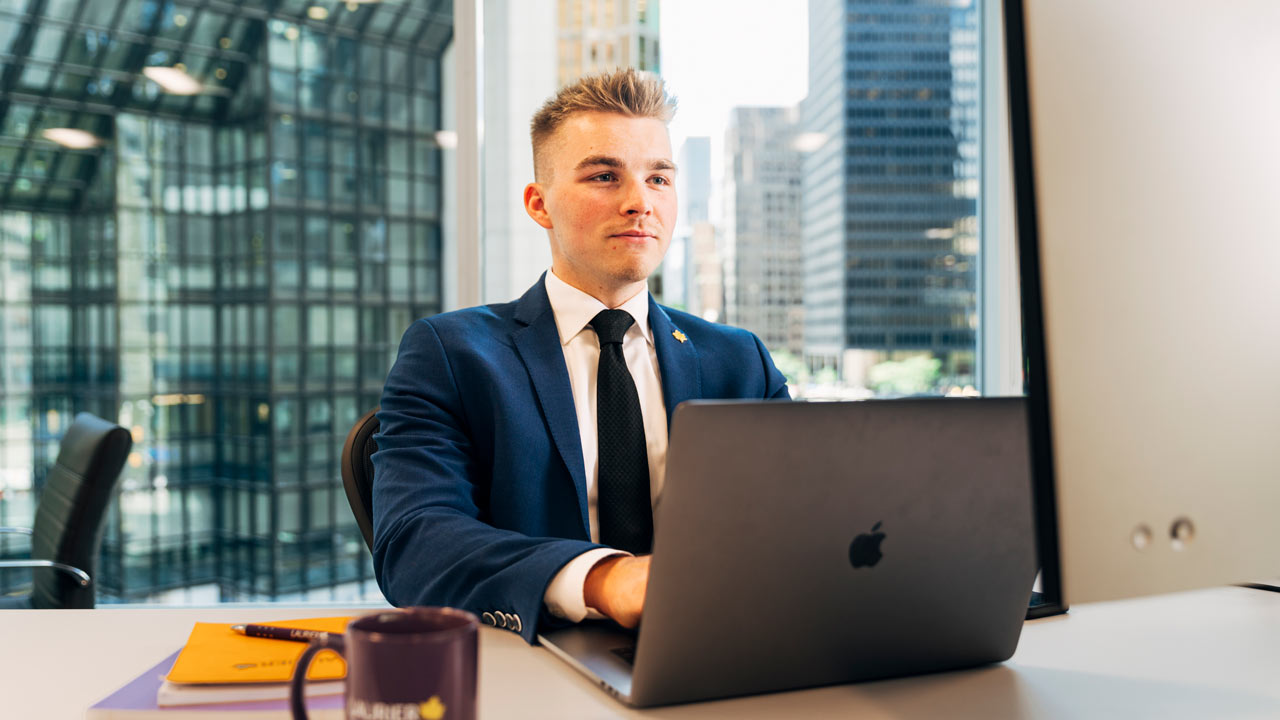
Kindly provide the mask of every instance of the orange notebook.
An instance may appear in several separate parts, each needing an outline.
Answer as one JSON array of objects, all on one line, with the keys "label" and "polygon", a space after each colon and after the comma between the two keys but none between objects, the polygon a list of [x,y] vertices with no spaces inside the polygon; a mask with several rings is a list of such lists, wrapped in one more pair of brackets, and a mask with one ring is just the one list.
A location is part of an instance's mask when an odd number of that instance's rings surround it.
[{"label": "orange notebook", "polygon": [[[306,647],[306,643],[245,636],[233,631],[231,624],[196,623],[187,641],[166,678],[169,682],[189,684],[266,683],[286,682],[291,678],[296,662]],[[311,680],[331,680],[343,678],[346,673],[345,663],[335,652],[323,652],[314,658],[306,676]],[[329,617],[262,623],[282,627],[343,633],[352,617]]]}]

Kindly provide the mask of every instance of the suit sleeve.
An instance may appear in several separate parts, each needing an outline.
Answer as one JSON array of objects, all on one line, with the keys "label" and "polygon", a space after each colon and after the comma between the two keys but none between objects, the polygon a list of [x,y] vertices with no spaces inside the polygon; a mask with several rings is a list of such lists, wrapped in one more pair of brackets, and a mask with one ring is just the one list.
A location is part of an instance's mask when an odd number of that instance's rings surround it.
[{"label": "suit sleeve", "polygon": [[760,339],[753,334],[753,339],[760,356],[765,376],[765,389],[763,397],[767,399],[791,399],[786,383],[786,377],[775,367],[770,354]]},{"label": "suit sleeve", "polygon": [[406,333],[386,383],[380,409],[372,495],[374,573],[387,600],[396,606],[445,605],[466,609],[483,617],[485,612],[532,643],[540,625],[564,624],[546,612],[542,601],[546,587],[559,569],[576,556],[598,546],[584,541],[531,537],[484,523],[488,501],[487,479],[475,453],[465,408],[446,349],[429,321],[420,319]]}]

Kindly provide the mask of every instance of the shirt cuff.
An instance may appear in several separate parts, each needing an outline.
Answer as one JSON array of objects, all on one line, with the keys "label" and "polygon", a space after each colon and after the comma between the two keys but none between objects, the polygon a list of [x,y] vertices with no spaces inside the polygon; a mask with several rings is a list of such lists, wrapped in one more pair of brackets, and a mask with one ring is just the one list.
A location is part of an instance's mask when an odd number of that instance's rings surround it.
[{"label": "shirt cuff", "polygon": [[608,548],[595,548],[579,555],[562,567],[549,584],[544,594],[544,604],[553,615],[576,623],[588,618],[599,619],[605,617],[595,609],[586,607],[584,597],[585,580],[590,570],[599,562],[608,557],[629,554]]}]

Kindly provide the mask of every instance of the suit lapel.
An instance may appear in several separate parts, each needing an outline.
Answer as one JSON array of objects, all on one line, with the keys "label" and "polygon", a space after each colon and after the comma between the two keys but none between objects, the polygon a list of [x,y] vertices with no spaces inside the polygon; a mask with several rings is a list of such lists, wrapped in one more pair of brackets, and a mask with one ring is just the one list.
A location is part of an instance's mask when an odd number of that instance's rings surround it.
[{"label": "suit lapel", "polygon": [[545,289],[545,275],[517,303],[515,319],[519,326],[512,334],[514,344],[529,374],[550,433],[576,487],[583,530],[586,537],[590,537],[585,473],[581,443],[572,391],[556,324]]},{"label": "suit lapel", "polygon": [[649,319],[657,354],[669,429],[675,408],[683,401],[701,397],[700,366],[696,349],[692,340],[685,336],[650,295],[649,304]]}]

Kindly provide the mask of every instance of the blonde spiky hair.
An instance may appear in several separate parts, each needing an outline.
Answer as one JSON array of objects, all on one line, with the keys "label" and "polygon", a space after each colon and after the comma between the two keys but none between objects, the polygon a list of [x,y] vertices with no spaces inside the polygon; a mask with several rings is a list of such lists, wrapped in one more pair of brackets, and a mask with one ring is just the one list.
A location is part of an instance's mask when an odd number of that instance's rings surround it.
[{"label": "blonde spiky hair", "polygon": [[632,68],[626,68],[607,72],[585,76],[571,84],[562,88],[535,113],[531,122],[531,134],[536,178],[540,180],[548,175],[543,150],[547,142],[568,117],[576,113],[590,111],[620,114],[631,117],[656,119],[668,124],[676,111],[676,100],[667,94],[664,83],[658,75]]}]

